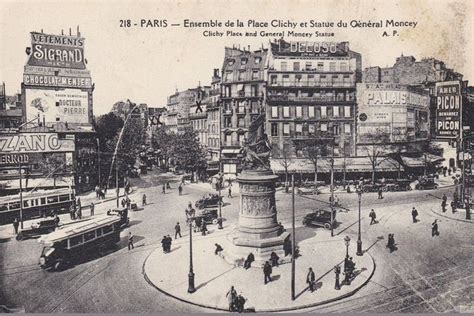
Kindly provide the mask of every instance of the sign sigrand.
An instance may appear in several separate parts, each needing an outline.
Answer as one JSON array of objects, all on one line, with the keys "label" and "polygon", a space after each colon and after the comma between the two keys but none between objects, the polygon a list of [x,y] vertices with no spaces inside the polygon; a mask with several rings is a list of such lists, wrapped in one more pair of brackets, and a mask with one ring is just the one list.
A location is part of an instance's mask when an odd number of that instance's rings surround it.
[{"label": "sign sigrand", "polygon": [[54,35],[32,32],[31,34],[32,50],[29,58],[27,64],[33,66],[61,67],[81,69],[85,69],[84,48],[84,38],[72,36]]},{"label": "sign sigrand", "polygon": [[19,133],[21,134],[9,135],[0,135],[0,153],[5,154],[31,153],[46,152],[74,152],[74,140],[64,139],[59,139],[58,134],[54,133]]}]

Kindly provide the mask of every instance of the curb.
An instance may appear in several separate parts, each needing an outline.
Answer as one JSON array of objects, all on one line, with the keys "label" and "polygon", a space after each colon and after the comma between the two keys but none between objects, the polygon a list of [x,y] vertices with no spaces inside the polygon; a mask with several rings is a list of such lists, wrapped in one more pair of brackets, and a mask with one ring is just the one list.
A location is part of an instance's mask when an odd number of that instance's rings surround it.
[{"label": "curb", "polygon": [[[101,204],[107,202],[113,201],[113,200],[117,199],[117,197],[113,197],[113,198],[104,199],[100,200],[97,202],[96,203],[92,202],[95,205]],[[81,208],[84,209],[90,208],[90,204],[82,206],[84,207]],[[136,192],[136,190],[131,190],[129,194],[127,195],[130,195]],[[123,195],[119,195],[119,198],[127,196],[125,194],[125,192]],[[80,196],[79,197],[80,199]]]},{"label": "curb", "polygon": [[435,211],[431,208],[430,207],[431,212],[439,216],[453,220],[459,221],[467,223],[474,224],[474,221],[471,220],[461,219],[450,217],[443,214]]},{"label": "curb", "polygon": [[[371,273],[361,285],[357,288],[349,292],[337,297],[323,301],[311,304],[307,304],[299,306],[285,308],[275,309],[267,309],[255,310],[255,312],[259,313],[280,312],[300,310],[304,309],[323,305],[344,299],[353,295],[361,289],[368,284],[375,272],[376,268],[376,264],[373,256],[368,253],[364,253],[370,256],[373,264],[373,269]],[[148,259],[153,252],[152,250],[145,259],[142,265],[142,274],[146,282],[154,288],[160,292],[167,296],[175,299],[184,303],[200,307],[214,310],[219,311],[229,312],[228,309],[224,309],[219,307],[206,305],[189,301],[169,293],[156,286],[148,277],[145,270],[145,266]]]}]

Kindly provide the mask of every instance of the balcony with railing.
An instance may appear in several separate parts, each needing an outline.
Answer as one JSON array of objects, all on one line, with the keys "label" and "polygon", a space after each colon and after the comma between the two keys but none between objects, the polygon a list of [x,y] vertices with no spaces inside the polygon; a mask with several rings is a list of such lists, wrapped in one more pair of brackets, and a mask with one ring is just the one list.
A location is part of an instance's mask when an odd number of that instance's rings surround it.
[{"label": "balcony with railing", "polygon": [[269,83],[269,87],[297,87],[318,88],[323,87],[344,88],[355,88],[355,80],[339,81],[341,80],[335,81],[325,81],[303,80],[276,80],[278,81],[273,81]]},{"label": "balcony with railing", "polygon": [[289,101],[302,102],[333,102],[337,103],[342,102],[355,102],[355,96],[347,96],[344,98],[333,96],[328,96],[324,95],[318,96],[306,96],[284,95],[273,95],[269,94],[267,97],[267,101],[281,101],[285,102]]}]

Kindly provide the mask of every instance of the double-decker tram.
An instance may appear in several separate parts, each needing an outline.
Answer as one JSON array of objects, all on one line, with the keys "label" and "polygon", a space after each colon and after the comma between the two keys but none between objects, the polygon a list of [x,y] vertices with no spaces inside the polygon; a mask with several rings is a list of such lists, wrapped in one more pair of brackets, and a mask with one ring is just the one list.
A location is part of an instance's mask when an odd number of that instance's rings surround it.
[{"label": "double-decker tram", "polygon": [[44,269],[49,269],[60,270],[74,264],[80,259],[99,251],[110,248],[120,241],[120,233],[121,217],[116,215],[105,215],[89,220],[74,224],[68,225],[49,234],[40,239],[44,246],[40,258],[40,266]]},{"label": "double-decker tram", "polygon": [[[22,214],[23,220],[41,217],[46,215],[50,215],[54,212],[59,213],[64,213],[68,211],[75,199],[73,190],[69,188],[65,188],[61,189],[49,190],[27,193],[23,193],[22,199],[23,203]],[[0,225],[8,224],[13,222],[15,218],[20,219],[20,194],[15,195],[0,197]]]}]

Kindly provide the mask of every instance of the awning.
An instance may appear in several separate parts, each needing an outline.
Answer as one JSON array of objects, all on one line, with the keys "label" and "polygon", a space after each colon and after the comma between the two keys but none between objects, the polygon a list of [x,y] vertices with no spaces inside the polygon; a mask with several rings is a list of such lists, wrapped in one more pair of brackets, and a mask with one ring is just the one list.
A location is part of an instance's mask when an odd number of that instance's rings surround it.
[{"label": "awning", "polygon": [[222,149],[222,154],[236,154],[240,153],[240,149]]},{"label": "awning", "polygon": [[[336,157],[334,160],[334,172],[343,172],[345,167],[346,172],[372,172],[372,164],[369,157],[348,157],[344,159],[343,157]],[[301,158],[296,158],[294,159],[288,159],[287,162],[288,172],[293,173],[314,173],[314,165],[310,160]],[[376,171],[398,171],[398,167],[402,171],[405,169],[396,161],[390,158],[384,157],[379,157],[377,161]],[[320,158],[317,162],[317,169],[318,173],[329,173],[331,169],[331,163],[329,158]],[[285,173],[285,159],[271,159],[271,169],[276,173]]]},{"label": "awning", "polygon": [[425,155],[418,157],[407,157],[403,156],[401,157],[404,165],[411,168],[424,167],[426,162],[427,163],[436,163],[445,160],[443,157],[438,156],[431,154],[425,154]]}]

